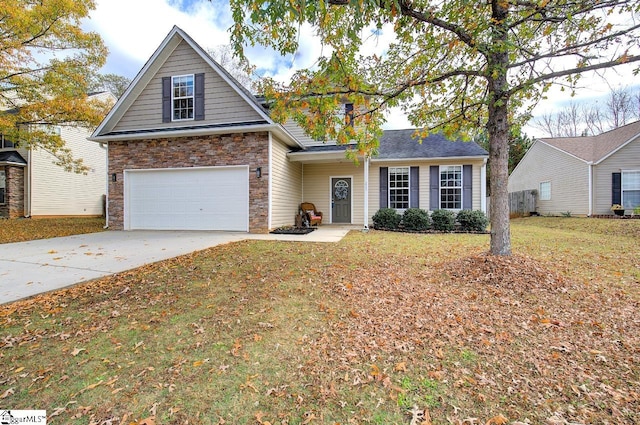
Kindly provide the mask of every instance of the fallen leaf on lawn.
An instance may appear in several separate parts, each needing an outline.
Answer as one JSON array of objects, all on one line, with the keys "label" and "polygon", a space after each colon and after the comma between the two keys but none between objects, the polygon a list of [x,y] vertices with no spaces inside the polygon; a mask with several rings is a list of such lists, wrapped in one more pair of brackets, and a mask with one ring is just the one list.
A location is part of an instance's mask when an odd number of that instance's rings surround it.
[{"label": "fallen leaf on lawn", "polygon": [[401,372],[406,372],[407,370],[406,366],[406,362],[400,362],[395,365],[395,371],[398,372],[403,371]]},{"label": "fallen leaf on lawn", "polygon": [[91,384],[84,388],[84,390],[88,390],[96,388],[96,387],[101,385],[101,384],[105,381],[101,380],[99,382],[92,384]]},{"label": "fallen leaf on lawn", "polygon": [[138,422],[137,425],[154,425],[156,424],[155,420],[155,416],[151,416],[151,417],[146,418]]},{"label": "fallen leaf on lawn", "polygon": [[488,420],[485,425],[504,425],[508,423],[508,419],[502,415],[500,414]]},{"label": "fallen leaf on lawn", "polygon": [[15,370],[14,369],[14,373],[18,373],[25,369],[25,367],[20,367]]},{"label": "fallen leaf on lawn", "polygon": [[15,389],[14,388],[10,388],[5,391],[5,392],[0,395],[0,399],[3,399],[8,397],[9,396],[14,394],[15,393]]},{"label": "fallen leaf on lawn", "polygon": [[76,356],[83,351],[86,351],[86,349],[82,348],[78,348],[76,347],[71,353],[71,355],[75,357]]}]

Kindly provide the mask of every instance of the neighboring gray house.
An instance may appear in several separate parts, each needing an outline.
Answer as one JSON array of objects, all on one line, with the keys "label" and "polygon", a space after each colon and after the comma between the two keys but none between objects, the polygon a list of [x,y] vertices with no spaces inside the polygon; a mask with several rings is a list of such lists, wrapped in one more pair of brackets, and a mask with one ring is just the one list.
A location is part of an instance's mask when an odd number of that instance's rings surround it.
[{"label": "neighboring gray house", "polygon": [[558,215],[564,212],[570,212],[574,215],[587,216],[613,214],[610,207],[614,204],[623,205],[627,214],[640,204],[640,121],[595,136],[550,138],[536,139],[531,147],[509,177],[508,192],[515,192],[534,189],[538,191],[537,200],[537,213]]},{"label": "neighboring gray house", "polygon": [[301,202],[311,202],[324,213],[322,224],[340,223],[369,225],[372,215],[383,205],[402,211],[413,206],[429,210],[444,208],[486,210],[485,191],[487,152],[472,142],[450,142],[438,135],[429,136],[420,143],[413,138],[414,130],[387,131],[381,139],[379,154],[372,158],[361,158],[358,166],[345,157],[346,146],[313,141],[294,123],[282,125],[272,120],[266,107],[235,80],[180,28],[174,27],[144,66],[90,139],[108,145],[108,226],[113,229],[198,229],[262,232],[285,225],[292,225]]}]

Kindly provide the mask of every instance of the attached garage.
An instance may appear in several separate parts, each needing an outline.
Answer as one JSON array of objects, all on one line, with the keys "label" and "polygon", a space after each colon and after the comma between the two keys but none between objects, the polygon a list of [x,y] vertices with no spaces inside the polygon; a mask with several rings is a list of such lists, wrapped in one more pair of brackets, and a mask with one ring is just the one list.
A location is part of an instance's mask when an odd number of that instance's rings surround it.
[{"label": "attached garage", "polygon": [[124,170],[124,230],[144,229],[149,230],[200,230],[249,231],[249,166],[230,166],[228,167],[202,167],[163,169]]}]

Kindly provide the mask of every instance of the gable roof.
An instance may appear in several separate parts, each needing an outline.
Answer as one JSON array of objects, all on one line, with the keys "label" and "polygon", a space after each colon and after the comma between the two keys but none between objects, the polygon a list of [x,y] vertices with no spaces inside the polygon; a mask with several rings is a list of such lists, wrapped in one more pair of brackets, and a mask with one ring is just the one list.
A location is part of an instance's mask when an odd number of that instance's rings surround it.
[{"label": "gable roof", "polygon": [[[474,142],[465,142],[461,140],[452,141],[441,134],[431,134],[420,142],[420,138],[415,136],[415,129],[404,129],[400,130],[385,130],[380,139],[378,153],[371,161],[390,160],[442,159],[440,158],[488,157],[488,152]],[[339,145],[327,144],[325,145],[309,146],[303,151],[293,151],[288,155],[293,158],[299,157],[299,159],[316,157],[324,159],[331,153],[344,155],[344,152],[354,145]]]},{"label": "gable roof", "polygon": [[[210,134],[217,131],[223,132],[244,130],[268,130],[275,131],[291,145],[300,145],[282,126],[273,121],[259,101],[185,32],[175,25],[133,80],[127,89],[89,139],[93,141],[145,138],[152,136],[177,136],[183,133],[190,135],[201,134]],[[259,114],[261,121],[218,124],[187,125],[178,127],[157,128],[140,130],[131,130],[115,132],[114,128],[123,116],[150,82],[175,49],[182,41],[186,42],[245,102]]]},{"label": "gable roof", "polygon": [[26,160],[16,151],[12,150],[13,151],[0,151],[0,164],[5,165],[11,164],[12,165],[26,166],[27,164]]},{"label": "gable roof", "polygon": [[620,149],[640,136],[640,120],[595,136],[575,137],[543,138],[537,140],[587,162],[599,163]]}]

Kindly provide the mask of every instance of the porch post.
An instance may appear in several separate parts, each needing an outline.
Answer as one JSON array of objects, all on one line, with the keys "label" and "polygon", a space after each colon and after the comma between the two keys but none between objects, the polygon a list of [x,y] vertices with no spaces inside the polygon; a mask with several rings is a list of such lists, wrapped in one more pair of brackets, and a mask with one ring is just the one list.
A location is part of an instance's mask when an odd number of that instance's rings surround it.
[{"label": "porch post", "polygon": [[368,154],[365,155],[364,174],[364,209],[363,207],[364,215],[364,229],[368,229],[368,218],[369,214],[368,210],[369,198],[368,200],[369,186],[369,171],[370,159]]},{"label": "porch post", "polygon": [[481,174],[480,178],[481,184],[480,190],[481,194],[481,206],[480,208],[482,212],[486,214],[487,212],[487,207],[486,184],[486,175],[487,159],[484,159],[483,164],[481,168]]}]

